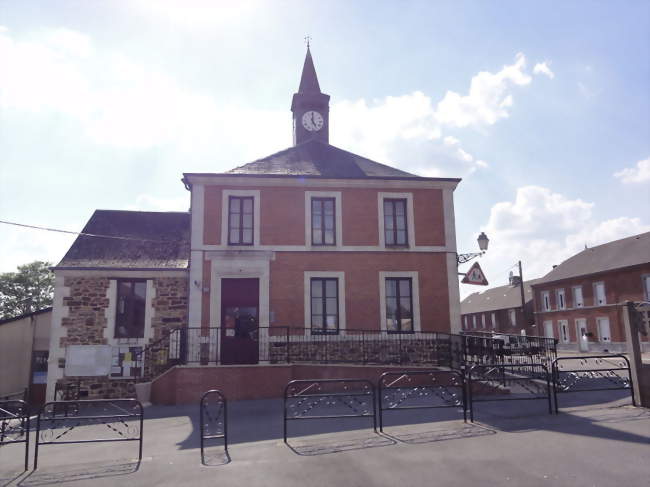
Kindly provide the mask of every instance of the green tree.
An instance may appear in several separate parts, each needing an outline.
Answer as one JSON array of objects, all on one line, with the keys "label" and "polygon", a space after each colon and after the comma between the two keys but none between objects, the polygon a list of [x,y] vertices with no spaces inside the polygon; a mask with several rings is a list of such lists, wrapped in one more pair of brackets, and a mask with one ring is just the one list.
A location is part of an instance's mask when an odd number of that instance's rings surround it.
[{"label": "green tree", "polygon": [[18,267],[16,272],[9,272],[0,274],[0,319],[11,318],[26,313],[32,312],[52,305],[54,281],[54,277],[49,268],[52,264],[48,262],[36,261]]}]

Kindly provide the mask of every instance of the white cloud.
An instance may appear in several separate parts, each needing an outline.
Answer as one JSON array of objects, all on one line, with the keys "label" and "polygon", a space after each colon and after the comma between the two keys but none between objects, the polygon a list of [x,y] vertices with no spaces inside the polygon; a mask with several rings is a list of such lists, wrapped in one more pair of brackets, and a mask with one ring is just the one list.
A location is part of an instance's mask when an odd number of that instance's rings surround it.
[{"label": "white cloud", "polygon": [[534,66],[533,71],[534,74],[543,74],[550,78],[550,79],[554,79],[555,75],[553,71],[550,68],[550,62],[545,61],[541,63],[538,63]]},{"label": "white cloud", "polygon": [[[15,227],[2,225],[2,252],[0,252],[0,273],[16,271],[16,267],[36,260],[49,261],[56,265],[62,258],[69,248],[76,237],[74,235],[40,230]],[[51,223],[46,223],[45,226],[51,226]],[[73,229],[78,232],[81,229]]]},{"label": "white cloud", "polygon": [[[136,61],[125,54],[98,49],[88,35],[68,29],[51,29],[34,33],[21,40],[14,39],[9,31],[0,31],[0,57],[4,58],[7,76],[0,78],[0,107],[8,113],[13,110],[33,112],[35,116],[57,119],[62,115],[77,124],[79,132],[94,144],[129,150],[163,148],[167,159],[173,158],[195,166],[228,153],[238,153],[242,159],[228,162],[230,168],[291,145],[290,131],[286,129],[287,111],[260,110],[231,105],[211,94],[188,91],[173,77]],[[450,92],[436,105],[432,98],[420,91],[376,100],[342,100],[331,107],[332,143],[382,162],[398,165],[403,169],[424,175],[465,176],[485,166],[455,137],[448,136],[441,142],[442,127],[491,124],[508,115],[508,109],[513,103],[509,90],[511,86],[530,84],[531,77],[524,72],[525,56],[518,54],[514,64],[506,66],[497,73],[481,72],[472,78],[469,95],[463,96]],[[206,11],[215,15],[238,15],[237,10],[214,8],[207,2],[198,2],[189,9],[195,13]],[[166,15],[185,9],[174,2],[164,2],[156,6],[144,5]],[[266,129],[256,132],[255,144],[250,144],[249,120],[255,120]],[[223,141],[217,150],[215,140]]]},{"label": "white cloud", "polygon": [[126,206],[128,210],[153,211],[177,211],[181,212],[188,211],[190,206],[189,195],[188,191],[186,196],[165,198],[147,194],[138,195],[136,198],[135,204]]},{"label": "white cloud", "polygon": [[[228,143],[249,149],[248,155],[255,158],[280,149],[290,144],[290,135],[280,124],[287,118],[286,112],[242,109],[215,99],[212,95],[187,91],[172,77],[141,64],[123,54],[112,52],[95,50],[91,38],[82,33],[65,29],[53,29],[32,34],[28,41],[15,40],[6,32],[0,32],[0,54],[5,68],[0,79],[0,109],[26,111],[42,117],[62,115],[79,123],[79,131],[96,144],[129,149],[139,149],[164,146],[180,151],[179,158],[186,158],[188,153],[212,152],[215,139],[219,136]],[[254,148],[249,143],[249,124],[251,116],[268,128],[257,133]]]},{"label": "white cloud", "polygon": [[514,64],[504,66],[497,74],[484,71],[480,72],[472,78],[468,95],[462,95],[449,90],[437,105],[435,116],[441,125],[457,127],[492,125],[500,119],[509,117],[508,109],[513,103],[513,98],[509,91],[513,86],[524,86],[530,84],[532,79],[525,71],[526,61],[525,56],[521,53],[517,53]]},{"label": "white cloud", "polygon": [[618,172],[614,173],[614,176],[624,183],[637,183],[650,182],[650,157],[645,159],[641,160],[636,163],[636,167],[626,168]]},{"label": "white cloud", "polygon": [[[650,230],[650,225],[638,218],[622,217],[600,221],[594,211],[595,204],[578,199],[573,199],[539,186],[518,187],[514,201],[497,202],[492,208],[487,224],[482,227],[490,239],[490,248],[480,262],[492,286],[506,284],[508,271],[517,260],[522,260],[525,280],[540,277],[549,272],[554,264],[558,264],[583,249],[585,245],[590,247]],[[469,294],[472,290],[465,286],[460,286],[464,295]]]}]

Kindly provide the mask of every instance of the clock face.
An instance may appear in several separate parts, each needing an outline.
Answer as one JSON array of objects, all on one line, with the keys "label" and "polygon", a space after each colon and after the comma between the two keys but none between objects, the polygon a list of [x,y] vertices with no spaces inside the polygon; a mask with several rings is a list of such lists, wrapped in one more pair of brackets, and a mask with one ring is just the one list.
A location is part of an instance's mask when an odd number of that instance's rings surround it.
[{"label": "clock face", "polygon": [[324,121],[322,116],[319,112],[313,111],[308,111],[303,114],[302,119],[302,124],[305,129],[311,132],[314,132],[319,130],[323,127]]}]

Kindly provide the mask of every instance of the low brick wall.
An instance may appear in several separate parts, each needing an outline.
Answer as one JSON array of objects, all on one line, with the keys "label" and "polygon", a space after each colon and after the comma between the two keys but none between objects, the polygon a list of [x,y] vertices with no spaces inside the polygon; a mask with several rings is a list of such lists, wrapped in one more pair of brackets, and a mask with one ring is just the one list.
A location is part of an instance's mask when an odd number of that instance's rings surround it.
[{"label": "low brick wall", "polygon": [[[310,365],[294,365],[254,365],[232,366],[180,366],[172,368],[153,382],[151,399],[154,404],[163,404],[167,405],[196,403],[204,392],[213,388],[220,389],[229,400],[282,398],[288,381],[302,379],[366,379],[375,384],[382,373],[387,371],[404,370],[403,366]],[[414,366],[408,369],[418,370]]]}]

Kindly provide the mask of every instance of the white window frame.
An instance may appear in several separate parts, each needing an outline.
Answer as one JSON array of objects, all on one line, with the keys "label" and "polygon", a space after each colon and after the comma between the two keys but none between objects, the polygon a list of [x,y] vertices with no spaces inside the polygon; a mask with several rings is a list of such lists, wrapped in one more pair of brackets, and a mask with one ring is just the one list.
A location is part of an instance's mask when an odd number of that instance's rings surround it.
[{"label": "white window frame", "polygon": [[338,282],[338,293],[339,335],[343,334],[346,328],[345,284],[345,272],[341,271],[304,271],[304,323],[306,335],[311,335],[311,278],[337,278]]},{"label": "white window frame", "polygon": [[[580,308],[584,307],[584,295],[582,290],[582,286],[573,286],[572,289],[573,308]],[[577,296],[577,292],[579,292],[580,298],[578,302]]]},{"label": "white window frame", "polygon": [[[612,332],[611,331],[611,322],[609,318],[609,316],[596,316],[595,320],[596,324],[596,328],[598,336],[598,339],[599,343],[603,343],[605,344],[610,343],[612,342],[611,337]],[[603,339],[601,331],[600,320],[606,320],[608,325],[609,331],[609,340],[607,341],[603,341]]]},{"label": "white window frame", "polygon": [[516,314],[516,310],[514,309],[509,309],[508,312],[508,316],[510,323],[511,327],[516,327],[517,325]]},{"label": "white window frame", "polygon": [[[593,282],[593,305],[596,306],[602,306],[607,304],[606,290],[605,283],[604,281]],[[598,301],[598,286],[599,286],[602,285],[603,293],[603,301],[601,302]]]},{"label": "white window frame", "polygon": [[[553,325],[553,321],[551,320],[546,320],[543,322],[543,326],[544,330],[543,329],[544,335],[545,337],[550,338],[555,338]],[[547,325],[549,325],[550,323],[550,327],[551,335],[550,337],[547,336],[547,329],[548,329]]]},{"label": "white window frame", "polygon": [[548,291],[542,291],[541,294],[541,301],[542,311],[552,311],[550,297],[550,292]]},{"label": "white window frame", "polygon": [[[570,331],[569,327],[568,320],[558,320],[558,336],[561,343],[566,344],[571,342],[570,338]],[[566,325],[566,338],[565,340],[564,336],[562,332],[562,324]]]},{"label": "white window frame", "polygon": [[[109,280],[109,284],[106,295],[108,299],[108,306],[105,311],[106,322],[106,326],[103,331],[106,343],[113,348],[136,347],[144,348],[153,338],[152,320],[155,312],[153,305],[153,300],[156,296],[153,278],[149,277],[142,277],[136,274],[132,278],[131,276],[118,278]],[[137,338],[115,338],[115,331],[117,312],[118,293],[117,282],[126,279],[146,279],[145,311],[144,324],[144,336]],[[108,378],[111,380],[130,379],[134,378],[130,376],[112,376],[109,374]]]},{"label": "white window frame", "polygon": [[[342,203],[342,193],[339,191],[305,191],[305,246],[313,250],[319,250],[338,249],[343,246]],[[312,230],[311,226],[312,222],[312,198],[333,198],[335,201],[335,245],[312,245]]]},{"label": "white window frame", "polygon": [[642,277],[642,286],[644,299],[647,301],[650,301],[650,274],[643,274]]},{"label": "white window frame", "polygon": [[[378,192],[378,211],[379,219],[378,223],[379,231],[379,247],[388,250],[402,250],[405,248],[412,248],[416,246],[415,239],[415,225],[414,218],[413,193],[404,193]],[[408,245],[394,247],[392,246],[386,247],[385,240],[384,215],[384,199],[406,199],[406,219]]]},{"label": "white window frame", "polygon": [[[221,230],[221,245],[226,247],[243,249],[248,248],[260,246],[260,219],[261,215],[260,210],[260,198],[261,194],[260,190],[246,190],[224,189],[222,192]],[[253,197],[253,245],[233,245],[228,243],[229,215],[229,196],[240,197]]]},{"label": "white window frame", "polygon": [[379,278],[380,312],[380,325],[382,331],[387,331],[386,320],[386,291],[385,284],[386,278],[410,278],[412,286],[412,296],[413,332],[421,332],[420,311],[419,282],[419,273],[416,271],[379,271]]},{"label": "white window frame", "polygon": [[558,288],[560,289],[556,289],[556,296],[557,308],[558,310],[562,310],[566,309],[566,296],[565,289],[563,288]]}]

